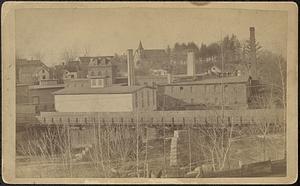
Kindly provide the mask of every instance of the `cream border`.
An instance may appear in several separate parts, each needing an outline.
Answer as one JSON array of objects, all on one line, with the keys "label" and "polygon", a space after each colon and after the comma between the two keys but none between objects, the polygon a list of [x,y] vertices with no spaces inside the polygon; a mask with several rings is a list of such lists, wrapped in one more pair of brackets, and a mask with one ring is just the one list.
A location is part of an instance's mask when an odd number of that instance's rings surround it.
[{"label": "cream border", "polygon": [[[2,173],[4,182],[9,183],[85,183],[89,184],[96,183],[104,183],[108,184],[119,183],[129,184],[130,183],[158,183],[162,184],[167,183],[187,183],[191,184],[202,183],[208,184],[217,183],[227,184],[244,183],[280,183],[284,184],[293,183],[297,180],[298,172],[298,155],[297,151],[298,135],[298,127],[297,123],[298,119],[297,107],[298,99],[297,95],[298,79],[297,63],[298,59],[298,11],[296,3],[288,2],[271,3],[261,2],[249,3],[251,2],[227,3],[223,2],[213,3],[202,3],[198,6],[187,2],[165,2],[161,3],[155,2],[150,3],[116,2],[63,2],[59,3],[49,2],[5,2],[2,7],[1,27],[3,31],[2,36],[2,82],[3,86],[2,93],[2,124]],[[97,179],[83,178],[57,178],[53,179],[49,178],[31,179],[15,178],[15,146],[14,142],[15,136],[15,104],[10,104],[15,102],[15,72],[14,55],[15,51],[14,34],[14,10],[24,8],[139,8],[137,7],[158,8],[224,8],[233,9],[266,10],[279,10],[288,12],[288,31],[287,56],[288,66],[287,101],[288,105],[287,112],[287,140],[288,168],[287,177],[269,178],[214,178],[188,179],[184,178],[178,179],[145,179],[107,179],[101,178]]]}]

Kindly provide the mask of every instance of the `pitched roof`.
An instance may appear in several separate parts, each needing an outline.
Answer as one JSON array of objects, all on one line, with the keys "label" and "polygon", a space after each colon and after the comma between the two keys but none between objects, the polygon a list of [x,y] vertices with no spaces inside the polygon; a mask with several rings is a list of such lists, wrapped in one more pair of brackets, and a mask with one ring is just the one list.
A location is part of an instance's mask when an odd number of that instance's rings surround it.
[{"label": "pitched roof", "polygon": [[139,43],[138,50],[143,50],[142,42],[140,41]]},{"label": "pitched roof", "polygon": [[248,82],[249,77],[247,76],[236,76],[234,77],[227,77],[219,78],[207,79],[195,81],[180,82],[176,82],[171,84],[166,84],[167,86],[170,85],[186,85],[203,84],[217,84],[224,83],[228,84],[233,83],[244,83]]},{"label": "pitched roof", "polygon": [[34,71],[33,73],[37,73],[43,69],[47,71],[49,74],[50,72],[50,68],[47,67],[47,68],[44,66],[39,66],[41,67],[37,67]]},{"label": "pitched roof", "polygon": [[18,59],[16,60],[16,64],[18,67],[22,67],[23,70],[27,68],[28,67],[31,72],[32,67],[38,67],[36,68],[44,67],[44,70],[45,68],[48,72],[49,71],[49,67],[44,64],[41,60],[32,60],[22,59]]},{"label": "pitched roof", "polygon": [[55,95],[69,95],[88,94],[120,94],[133,93],[141,89],[147,87],[145,86],[110,86],[112,87],[96,88],[72,87],[65,88],[61,90],[54,92]]},{"label": "pitched roof", "polygon": [[91,66],[108,66],[112,65],[111,63],[113,56],[103,56],[101,57],[96,57],[94,58],[90,61],[88,66],[90,67]]},{"label": "pitched roof", "polygon": [[90,60],[94,57],[86,56],[81,56],[83,57],[79,57],[79,61],[82,62],[90,62]]},{"label": "pitched roof", "polygon": [[54,85],[35,85],[29,86],[29,89],[44,89],[59,88],[63,88],[66,86],[63,84],[56,84]]},{"label": "pitched roof", "polygon": [[42,65],[42,62],[39,60],[33,60],[21,59],[17,59],[16,62],[17,65],[38,65],[36,66]]},{"label": "pitched roof", "polygon": [[68,61],[66,65],[75,66],[79,66],[80,62],[81,61]]},{"label": "pitched roof", "polygon": [[161,57],[167,57],[167,52],[166,54],[165,50],[161,49],[151,49],[147,50],[144,50],[143,53],[145,58]]}]

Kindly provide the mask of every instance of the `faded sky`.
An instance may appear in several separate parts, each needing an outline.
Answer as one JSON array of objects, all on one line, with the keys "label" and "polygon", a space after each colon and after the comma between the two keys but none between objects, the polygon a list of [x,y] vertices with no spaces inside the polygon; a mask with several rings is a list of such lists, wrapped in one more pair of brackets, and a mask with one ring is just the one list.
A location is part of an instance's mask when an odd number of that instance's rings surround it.
[{"label": "faded sky", "polygon": [[256,38],[264,48],[279,53],[286,55],[287,17],[286,12],[270,11],[207,9],[155,9],[151,8],[109,9],[27,9],[17,10],[16,15],[16,51],[19,56],[30,58],[35,54],[40,52],[43,56],[43,61],[48,65],[57,64],[62,61],[61,56],[64,49],[70,49],[77,50],[79,54],[83,55],[84,47],[88,49],[90,55],[114,55],[114,53],[123,53],[129,48],[136,49],[140,39],[142,41],[144,48],[166,48],[168,45],[173,46],[175,42],[188,42],[193,41],[200,46],[201,42],[208,44],[220,40],[221,36],[221,31],[223,36],[227,34],[236,34],[241,41],[249,38],[249,27],[253,26],[256,27]]}]

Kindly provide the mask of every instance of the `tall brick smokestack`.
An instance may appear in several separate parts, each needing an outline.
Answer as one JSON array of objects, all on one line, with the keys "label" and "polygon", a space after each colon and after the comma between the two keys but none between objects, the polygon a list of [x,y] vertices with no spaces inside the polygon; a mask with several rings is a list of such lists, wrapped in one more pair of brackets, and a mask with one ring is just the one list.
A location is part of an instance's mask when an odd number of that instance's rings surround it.
[{"label": "tall brick smokestack", "polygon": [[195,53],[193,51],[189,51],[187,54],[187,75],[190,76],[195,76],[196,73],[195,68]]},{"label": "tall brick smokestack", "polygon": [[135,85],[135,77],[134,70],[133,55],[133,51],[132,49],[128,49],[127,52],[127,58],[128,74],[128,86],[132,86]]},{"label": "tall brick smokestack", "polygon": [[257,78],[257,70],[256,53],[256,48],[255,31],[255,27],[250,27],[250,76],[253,78]]}]

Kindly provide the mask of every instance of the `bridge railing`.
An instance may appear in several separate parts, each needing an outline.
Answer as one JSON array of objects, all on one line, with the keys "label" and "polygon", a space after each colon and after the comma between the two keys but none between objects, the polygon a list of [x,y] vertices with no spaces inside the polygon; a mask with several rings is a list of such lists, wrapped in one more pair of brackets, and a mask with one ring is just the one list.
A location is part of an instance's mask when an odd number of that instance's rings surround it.
[{"label": "bridge railing", "polygon": [[254,110],[224,110],[224,112],[217,110],[186,111],[163,111],[141,112],[135,113],[131,112],[97,113],[87,113],[81,112],[77,113],[73,112],[41,112],[41,114],[38,118],[41,124],[72,124],[77,125],[105,124],[114,125],[118,124],[123,125],[130,125],[135,124],[138,120],[138,124],[157,125],[165,124],[172,125],[188,125],[223,124],[248,125],[267,122],[270,123],[278,124],[283,122],[283,109],[256,109]]}]

